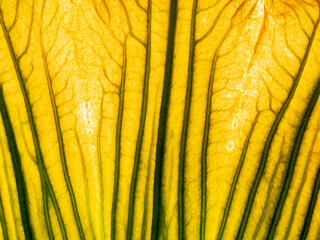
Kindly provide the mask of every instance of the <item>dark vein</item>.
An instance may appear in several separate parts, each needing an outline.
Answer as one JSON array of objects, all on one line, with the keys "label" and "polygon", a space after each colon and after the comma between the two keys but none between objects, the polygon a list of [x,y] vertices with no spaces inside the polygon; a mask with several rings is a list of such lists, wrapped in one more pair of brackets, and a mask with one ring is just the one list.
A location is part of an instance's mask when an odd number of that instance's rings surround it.
[{"label": "dark vein", "polygon": [[[16,209],[16,204],[12,204],[14,203],[15,189],[9,185],[7,184],[10,184],[10,179],[9,172],[11,168],[11,166],[8,166],[6,158],[5,149],[4,144],[0,144],[2,159],[0,158],[3,162],[3,167],[5,178],[5,185],[9,186],[8,187],[8,192],[4,193],[9,195],[10,207],[10,209],[13,215],[14,221],[14,226],[15,232],[17,235],[17,239],[21,239],[24,235],[22,237],[19,230],[18,232],[18,226],[20,225],[20,221],[19,216],[21,216],[21,214],[17,216],[15,209]],[[18,193],[18,188],[17,191]],[[19,220],[19,224],[18,222]]]},{"label": "dark vein", "polygon": [[[261,229],[262,225],[264,221],[267,216],[268,210],[269,210],[269,206],[272,202],[271,201],[272,194],[275,187],[274,181],[277,180],[279,181],[279,179],[276,179],[280,165],[282,162],[283,164],[283,159],[285,159],[285,157],[283,153],[283,149],[285,141],[284,140],[284,135],[282,138],[282,141],[280,149],[280,155],[277,161],[274,169],[269,182],[268,185],[268,189],[265,203],[263,206],[263,210],[255,229],[252,239],[256,239]],[[282,180],[281,178],[280,182]]]},{"label": "dark vein", "polygon": [[7,109],[7,107],[4,98],[2,85],[0,83],[0,110],[3,123],[6,135],[10,153],[11,158],[15,177],[17,191],[21,217],[24,234],[26,239],[33,239],[33,232],[32,232],[29,209],[27,204],[28,202],[26,187],[25,180],[22,172],[21,159],[19,154],[13,129]]},{"label": "dark vein", "polygon": [[[60,208],[59,208],[57,199],[54,193],[54,191],[51,183],[49,179],[48,175],[45,175],[46,185],[47,185],[50,196],[50,198],[52,202],[54,208],[58,221],[62,236],[63,239],[66,240],[68,239],[67,236],[66,230],[63,218],[62,217]],[[42,171],[46,173],[46,169],[45,168],[40,171]],[[48,208],[47,211],[49,210]]]},{"label": "dark vein", "polygon": [[15,13],[14,20],[13,22],[8,29],[9,34],[10,33],[12,29],[13,29],[17,22],[19,10],[20,1],[18,0],[16,0],[16,4]]},{"label": "dark vein", "polygon": [[[230,4],[232,3],[232,0],[229,0],[221,10],[220,10],[210,28],[205,34],[198,39],[196,39],[195,43],[196,45],[201,42],[209,36],[212,32],[216,26],[220,17],[224,11],[229,5]],[[214,5],[215,6],[217,3]],[[199,14],[199,11],[198,12]]]},{"label": "dark vein", "polygon": [[170,7],[170,12],[168,30],[168,37],[166,55],[165,69],[161,102],[157,139],[156,154],[155,167],[154,174],[153,213],[152,220],[151,239],[154,240],[159,238],[160,228],[160,220],[159,220],[161,204],[161,193],[163,166],[164,157],[165,151],[166,131],[167,121],[168,109],[170,102],[170,97],[172,77],[173,65],[174,52],[175,36],[177,17],[177,0],[171,0]]},{"label": "dark vein", "polygon": [[201,13],[201,12],[213,9],[214,7],[221,3],[221,0],[217,0],[216,2],[203,8],[199,8],[198,6],[197,14]]},{"label": "dark vein", "polygon": [[[297,20],[302,31],[307,38],[310,39],[310,36],[309,35],[304,28],[302,23],[300,19],[301,19],[296,10],[296,9],[286,2],[280,1],[289,8],[291,9],[295,16]],[[285,18],[285,14],[283,17],[284,17],[286,21],[285,26],[287,22],[286,16]],[[315,24],[314,21],[313,24]]]},{"label": "dark vein", "polygon": [[147,13],[147,10],[143,7],[139,1],[140,0],[135,0],[136,5],[143,11],[146,13]]},{"label": "dark vein", "polygon": [[[24,100],[27,114],[33,139],[36,155],[38,168],[39,170],[41,181],[44,181],[41,186],[42,186],[42,192],[45,194],[49,194],[51,198],[54,208],[56,212],[60,228],[62,233],[63,239],[66,239],[66,231],[65,227],[57,201],[55,196],[54,191],[47,172],[45,166],[41,149],[40,144],[39,137],[38,135],[30,101],[26,87],[22,75],[21,70],[16,57],[9,33],[5,25],[1,8],[0,10],[0,22],[12,61],[18,80],[20,87]],[[44,208],[45,218],[50,217],[48,212],[48,208]],[[43,201],[44,206],[47,205],[46,200],[47,202],[46,196],[43,195]],[[51,226],[48,226],[47,225],[49,233]],[[49,223],[49,218],[45,220]]]},{"label": "dark vein", "polygon": [[101,99],[100,108],[100,117],[98,125],[97,144],[97,152],[99,169],[99,173],[100,193],[100,217],[102,233],[102,238],[105,239],[106,239],[105,229],[104,222],[104,194],[103,175],[102,165],[101,152],[101,133],[103,118],[103,110],[104,98],[104,94]]},{"label": "dark vein", "polygon": [[210,125],[212,98],[212,91],[217,60],[218,60],[218,53],[222,43],[225,39],[230,31],[230,28],[223,37],[218,46],[216,50],[213,58],[210,76],[207,95],[207,101],[205,121],[205,125],[203,135],[203,139],[201,157],[201,202],[200,225],[200,240],[204,240],[205,238],[206,217],[207,195],[207,153],[209,142]]},{"label": "dark vein", "polygon": [[302,3],[298,0],[296,2],[298,3],[308,17],[314,26],[315,22],[313,19],[311,15],[306,8],[306,5],[308,5],[304,3],[306,2]]},{"label": "dark vein", "polygon": [[46,227],[48,234],[49,239],[51,240],[55,239],[54,236],[51,223],[49,212],[48,199],[48,194],[46,186],[44,181],[41,178],[41,186],[43,190],[42,193],[43,203],[44,213],[45,217]]},{"label": "dark vein", "polygon": [[[93,237],[94,239],[95,237],[95,233],[94,231],[92,217],[90,195],[88,183],[88,177],[87,170],[84,153],[82,148],[79,135],[76,129],[75,132],[75,138],[78,146],[80,157],[82,167],[83,179],[84,179],[85,195],[86,202],[87,212],[90,228],[91,233]],[[76,126],[77,124],[77,119],[75,125]]]},{"label": "dark vein", "polygon": [[[64,177],[71,202],[72,208],[76,223],[80,238],[81,239],[85,239],[85,238],[77,206],[76,198],[75,197],[73,187],[71,182],[67,164],[66,159],[64,144],[61,128],[60,121],[54,94],[52,86],[52,80],[49,72],[47,60],[47,55],[45,52],[43,42],[43,38],[42,27],[40,31],[41,45],[40,43],[44,66],[47,82],[49,92],[50,96],[51,104],[54,116],[55,124],[56,128],[56,132],[58,140],[60,156],[62,167]],[[42,8],[41,20],[43,17],[43,13],[45,5],[45,1],[44,0]]]},{"label": "dark vein", "polygon": [[52,87],[51,78],[49,74],[49,70],[48,69],[46,56],[45,56],[43,52],[43,58],[46,76],[50,95],[51,103],[54,115],[55,122],[60,154],[60,156],[63,172],[71,202],[72,208],[76,222],[80,238],[84,240],[84,234],[81,223],[80,218],[77,207],[76,199],[75,198],[74,191],[72,186],[68,169],[66,159],[62,134],[59,117]]},{"label": "dark vein", "polygon": [[[306,181],[310,163],[311,162],[312,154],[314,153],[314,149],[318,134],[313,137],[311,148],[310,151],[308,155],[307,162],[305,166],[303,176],[301,182],[299,186],[299,189],[295,197],[292,208],[291,207],[290,219],[286,230],[285,235],[283,239],[289,239],[289,237],[293,224],[294,218],[297,208],[297,207],[301,194],[302,191]],[[316,130],[319,131],[319,130],[320,129]]]},{"label": "dark vein", "polygon": [[[152,174],[151,170],[152,164],[151,164],[153,152],[152,150],[156,140],[155,134],[156,130],[155,124],[157,116],[156,111],[154,111],[153,118],[152,122],[153,122],[152,132],[151,137],[152,135],[151,144],[149,150],[148,164],[147,167],[147,177],[145,187],[144,203],[143,216],[143,220],[141,234],[141,240],[145,240],[146,239],[147,215],[149,211],[149,190],[150,180],[152,176]],[[158,99],[158,94],[160,94],[157,90],[155,98]]]},{"label": "dark vein", "polygon": [[185,168],[186,148],[187,140],[190,110],[192,93],[193,77],[194,67],[195,41],[196,16],[196,12],[198,0],[194,0],[193,5],[191,19],[190,34],[189,49],[188,68],[187,87],[186,91],[184,113],[183,122],[181,136],[180,144],[179,161],[178,189],[178,239],[186,239],[185,232],[185,220],[184,213],[185,209],[184,202],[184,190]]},{"label": "dark vein", "polygon": [[249,192],[250,192],[247,201],[245,209],[237,235],[237,240],[242,239],[247,225],[248,220],[251,210],[255,197],[258,188],[263,175],[269,153],[273,139],[277,130],[281,120],[293,97],[307,61],[313,40],[315,36],[316,31],[319,24],[319,18],[318,18],[307,46],[306,51],[303,58],[299,69],[289,93],[284,103],[278,113],[274,121],[270,130],[264,147],[262,153],[259,166],[252,186]]},{"label": "dark vein", "polygon": [[[127,23],[129,30],[130,36],[133,38],[143,46],[147,48],[147,44],[145,43],[133,33],[133,31],[129,15],[129,12],[126,7],[123,1],[124,0],[119,0],[120,4],[121,4],[125,14]],[[149,9],[149,6],[148,7]]]},{"label": "dark vein", "polygon": [[260,113],[258,113],[255,118],[252,124],[249,132],[247,136],[244,144],[242,153],[236,170],[231,187],[228,197],[224,212],[219,230],[218,236],[217,239],[222,239],[229,213],[231,208],[231,204],[233,199],[236,187],[244,162],[245,157],[248,149],[251,137],[258,120]]},{"label": "dark vein", "polygon": [[[233,179],[228,197],[221,222],[217,238],[218,240],[222,239],[225,228],[231,207],[231,206],[235,192],[238,181],[244,162],[249,145],[251,137],[257,122],[260,115],[260,112],[256,111],[258,112],[255,117],[245,141],[239,162],[234,176]],[[259,44],[265,23],[266,19],[264,17],[264,19],[261,29],[260,27],[259,35],[258,39],[254,46],[254,52],[256,52]],[[255,8],[257,3],[255,3],[251,8],[247,16],[250,16],[253,12]],[[239,7],[238,10],[244,7],[245,3],[244,1]],[[232,28],[232,24],[229,29],[225,36],[226,39],[228,32],[230,32]],[[249,66],[253,65],[252,64],[252,58],[249,63]],[[237,13],[237,10],[234,15],[234,17]],[[224,39],[223,39],[220,44],[222,43]]]},{"label": "dark vein", "polygon": [[319,96],[320,92],[320,78],[315,90],[308,104],[308,106],[305,112],[296,137],[294,142],[294,146],[292,150],[289,162],[286,173],[285,178],[277,204],[271,222],[268,233],[267,239],[269,240],[273,239],[281,216],[282,212],[289,190],[290,186],[293,176],[296,163],[302,142],[313,110],[315,106]]},{"label": "dark vein", "polygon": [[4,240],[8,240],[9,239],[8,235],[8,231],[5,217],[3,204],[2,202],[1,191],[0,194],[0,222],[2,230],[3,238]]},{"label": "dark vein", "polygon": [[152,0],[148,0],[147,23],[147,35],[146,52],[145,73],[144,78],[143,95],[139,127],[137,140],[134,159],[134,163],[131,181],[129,200],[128,220],[127,229],[126,239],[131,240],[132,238],[133,218],[134,214],[135,200],[135,196],[137,181],[140,162],[142,144],[143,140],[147,110],[148,95],[149,87],[150,70],[151,52],[151,26],[152,4]]},{"label": "dark vein", "polygon": [[320,183],[320,169],[319,167],[318,172],[315,181],[313,189],[311,198],[309,204],[307,214],[305,218],[304,224],[302,230],[300,237],[301,240],[303,240],[307,239],[308,234],[312,218],[316,204],[319,195]]},{"label": "dark vein", "polygon": [[123,118],[124,98],[125,87],[126,71],[126,41],[123,45],[123,62],[121,79],[120,88],[119,100],[118,113],[117,119],[116,136],[115,159],[114,181],[113,196],[111,215],[111,239],[114,240],[116,239],[116,213],[118,198],[119,182],[120,166],[121,144],[121,140],[122,122]]},{"label": "dark vein", "polygon": [[[26,46],[22,53],[17,57],[17,62],[19,63],[22,57],[28,52],[30,45],[32,32],[32,28],[34,19],[34,0],[32,3],[32,7],[31,16],[30,25],[28,35]],[[9,31],[10,33],[10,30]]]}]

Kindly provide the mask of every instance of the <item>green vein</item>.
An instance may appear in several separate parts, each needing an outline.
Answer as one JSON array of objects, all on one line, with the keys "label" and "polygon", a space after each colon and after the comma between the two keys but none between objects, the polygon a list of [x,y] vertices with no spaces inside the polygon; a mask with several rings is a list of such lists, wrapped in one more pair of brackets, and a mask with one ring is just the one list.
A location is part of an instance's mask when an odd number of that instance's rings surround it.
[{"label": "green vein", "polygon": [[[309,230],[312,218],[316,204],[319,195],[320,183],[320,169],[319,167],[318,172],[315,181],[313,189],[311,198],[309,204],[307,214],[305,218],[304,224],[302,230],[300,237],[301,240],[303,240],[307,239],[307,237]],[[320,233],[316,234],[319,235],[319,234]]]},{"label": "green vein", "polygon": [[10,153],[14,172],[18,197],[19,204],[22,223],[24,234],[26,239],[34,239],[32,231],[29,211],[27,203],[27,195],[26,186],[22,171],[21,160],[18,150],[14,133],[4,98],[2,85],[0,85],[0,110],[2,119],[4,126]]},{"label": "green vein", "polygon": [[207,97],[207,104],[206,109],[205,124],[203,138],[202,150],[201,155],[201,205],[200,228],[200,240],[204,240],[205,238],[206,215],[207,199],[207,156],[208,144],[210,128],[211,107],[212,101],[212,89],[215,70],[216,56],[218,54],[215,54],[209,82]]},{"label": "green vein", "polygon": [[311,162],[311,158],[314,151],[315,144],[317,139],[317,135],[316,134],[313,138],[313,139],[310,151],[308,155],[307,162],[305,166],[303,176],[301,182],[299,186],[299,189],[295,197],[292,208],[291,207],[290,219],[286,230],[285,235],[283,239],[289,239],[289,237],[293,224],[294,218],[297,208],[297,207],[301,194],[302,191],[306,181],[310,163]]},{"label": "green vein", "polygon": [[301,65],[297,74],[295,80],[291,89],[284,103],[276,116],[275,121],[274,121],[270,130],[264,147],[262,153],[259,166],[252,186],[249,192],[250,192],[247,201],[244,213],[241,222],[237,235],[237,240],[242,239],[247,225],[248,220],[251,210],[255,197],[258,188],[263,175],[266,164],[273,139],[280,123],[281,119],[283,118],[284,114],[290,103],[296,90],[308,58],[309,53],[316,33],[317,28],[319,24],[319,17],[313,29],[312,35],[309,40],[305,54],[302,60]]},{"label": "green vein", "polygon": [[102,230],[101,235],[102,233],[102,239],[106,239],[105,227],[104,220],[104,194],[103,175],[102,165],[101,152],[101,133],[103,117],[103,112],[104,94],[101,99],[100,108],[100,117],[98,125],[97,144],[97,152],[99,169],[99,173],[100,193],[100,219],[101,223],[100,226]]},{"label": "green vein", "polygon": [[221,240],[225,229],[225,227],[229,213],[231,208],[231,204],[233,199],[236,187],[240,174],[241,170],[243,166],[245,157],[248,149],[251,137],[260,115],[258,112],[252,124],[248,134],[245,141],[240,159],[234,176],[230,191],[228,197],[223,216],[219,230],[218,236],[217,239]]},{"label": "green vein", "polygon": [[[22,237],[19,230],[18,232],[18,226],[20,225],[20,221],[19,216],[21,216],[21,212],[20,213],[20,215],[16,213],[16,204],[14,204],[14,198],[16,191],[15,192],[16,189],[11,189],[14,188],[10,186],[10,179],[9,172],[11,167],[8,168],[5,151],[4,146],[4,144],[0,144],[1,153],[2,157],[4,174],[5,176],[5,180],[6,180],[4,184],[8,186],[8,192],[4,194],[8,194],[9,196],[10,205],[10,209],[13,215],[14,221],[14,229],[17,236],[17,240],[20,239],[26,235],[22,235]],[[23,222],[23,221],[21,221],[22,222],[22,226],[24,229]],[[18,193],[18,187],[17,189],[17,193]],[[19,199],[19,194],[18,196],[18,201]],[[20,211],[21,211],[21,210],[19,206]],[[21,219],[22,220],[22,216]]]},{"label": "green vein", "polygon": [[8,240],[9,239],[8,235],[8,231],[5,217],[3,205],[2,201],[1,192],[0,195],[0,221],[2,229],[3,236],[4,240]]},{"label": "green vein", "polygon": [[48,176],[45,168],[43,167],[44,168],[40,170],[45,173],[44,174],[44,175],[49,192],[50,198],[52,202],[54,208],[58,221],[62,236],[63,239],[66,240],[67,240],[67,235],[65,226],[64,221],[62,217],[60,209],[58,205],[58,202],[54,193],[54,191],[51,183]]},{"label": "green vein", "polygon": [[123,45],[123,60],[122,73],[120,86],[120,90],[118,112],[117,120],[116,137],[115,161],[114,179],[113,198],[111,214],[111,239],[114,240],[116,239],[116,213],[118,197],[119,183],[120,166],[121,144],[122,119],[123,119],[124,97],[125,90],[126,68],[126,41]]},{"label": "green vein", "polygon": [[[269,205],[271,204],[270,198],[271,200],[272,194],[272,193],[275,187],[274,182],[276,179],[280,165],[283,161],[284,157],[283,154],[284,138],[283,136],[282,139],[282,143],[280,149],[281,149],[280,154],[280,155],[276,164],[273,172],[271,176],[270,180],[268,184],[268,189],[265,203],[263,206],[263,210],[255,229],[252,239],[256,239],[261,229],[263,223],[267,215],[269,209]],[[277,179],[278,181],[280,180],[278,179]],[[281,178],[280,182],[282,180]]]},{"label": "green vein", "polygon": [[147,23],[147,38],[146,55],[145,70],[143,91],[143,95],[140,120],[137,140],[134,159],[134,163],[131,181],[129,200],[128,220],[127,229],[126,239],[131,240],[132,238],[133,221],[135,202],[135,196],[137,181],[140,162],[141,153],[145,124],[147,111],[147,107],[149,86],[150,71],[151,51],[151,27],[152,5],[152,0],[148,0]]},{"label": "green vein", "polygon": [[312,112],[315,106],[319,96],[320,92],[320,78],[315,90],[309,102],[298,131],[291,154],[288,167],[286,172],[285,179],[283,186],[281,190],[280,196],[276,206],[274,214],[272,218],[268,233],[267,239],[269,240],[273,239],[278,225],[287,196],[293,176],[296,163],[305,132],[307,128]]},{"label": "green vein", "polygon": [[[143,220],[141,234],[141,240],[145,240],[146,238],[147,216],[149,208],[149,187],[151,176],[152,176],[151,169],[152,154],[153,152],[152,150],[156,139],[155,137],[155,133],[156,129],[154,125],[157,116],[156,111],[154,111],[153,118],[152,136],[151,143],[149,150],[148,164],[147,169],[147,177],[145,186],[144,205]],[[158,96],[159,92],[157,92],[156,95],[156,99],[158,99]]]},{"label": "green vein", "polygon": [[205,121],[205,125],[203,135],[203,139],[201,157],[201,202],[200,225],[200,240],[204,240],[205,238],[206,217],[207,195],[207,153],[209,140],[210,124],[211,113],[212,97],[212,91],[214,79],[215,71],[216,64],[218,59],[218,53],[222,43],[225,39],[230,31],[230,27],[221,40],[216,50],[213,58],[210,76],[207,95],[207,101]]},{"label": "green vein", "polygon": [[8,32],[10,32],[14,27],[17,21],[18,17],[19,9],[20,1],[18,0],[16,0],[16,6],[15,11],[14,20],[11,25],[8,29]]},{"label": "green vein", "polygon": [[[81,240],[85,239],[85,238],[80,218],[78,211],[77,204],[69,173],[67,164],[66,159],[64,144],[58,112],[54,94],[52,86],[52,81],[50,76],[48,67],[46,53],[45,55],[43,44],[40,44],[41,46],[43,60],[48,87],[50,95],[51,104],[53,111],[56,129],[56,132],[58,140],[60,155],[64,178],[66,182],[68,192],[70,197],[72,208],[76,223],[80,238]],[[42,33],[40,33],[41,41],[42,39]]]},{"label": "green vein", "polygon": [[47,189],[46,189],[44,181],[41,178],[41,185],[43,190],[42,194],[43,202],[44,214],[45,216],[46,228],[48,232],[48,236],[50,240],[56,239],[54,237],[54,236],[52,228],[51,223],[49,212],[48,200],[48,196]]},{"label": "green vein", "polygon": [[85,159],[79,136],[78,132],[75,129],[75,136],[79,151],[82,168],[83,172],[82,170],[83,175],[85,191],[86,201],[87,212],[90,228],[91,233],[93,238],[95,238],[95,234],[93,226],[92,214],[91,209],[90,196],[88,182],[88,177]]},{"label": "green vein", "polygon": [[156,155],[154,175],[153,202],[152,228],[151,231],[151,239],[154,240],[159,238],[160,228],[160,222],[159,220],[161,204],[161,195],[162,177],[164,156],[165,152],[166,130],[167,123],[168,107],[170,103],[170,97],[172,77],[173,65],[174,52],[175,36],[177,17],[177,0],[171,0],[170,7],[170,12],[168,30],[168,38],[166,54],[165,70],[164,77],[162,94],[159,121],[157,138]]},{"label": "green vein", "polygon": [[178,239],[185,239],[185,231],[184,204],[184,188],[185,168],[186,148],[189,120],[191,102],[192,92],[193,79],[194,65],[195,43],[196,14],[197,4],[198,0],[194,0],[193,5],[191,19],[190,35],[189,48],[188,69],[187,86],[185,100],[184,114],[183,121],[181,136],[180,144],[179,161],[178,189]]},{"label": "green vein", "polygon": [[[14,51],[10,36],[5,25],[1,9],[0,10],[0,23],[2,27],[4,35],[13,64],[24,100],[27,114],[34,143],[35,150],[36,154],[38,167],[41,181],[46,181],[42,185],[43,188],[48,188],[48,193],[42,189],[42,192],[49,194],[53,203],[54,208],[56,212],[60,228],[62,233],[63,239],[66,239],[66,231],[65,227],[57,201],[48,174],[47,174],[42,154],[38,135],[30,101],[24,81],[22,75],[21,70],[17,61]],[[45,215],[47,218],[50,215],[47,213],[48,209],[44,209]],[[43,197],[43,200],[45,201],[46,197]],[[44,206],[47,204],[44,202]]]}]

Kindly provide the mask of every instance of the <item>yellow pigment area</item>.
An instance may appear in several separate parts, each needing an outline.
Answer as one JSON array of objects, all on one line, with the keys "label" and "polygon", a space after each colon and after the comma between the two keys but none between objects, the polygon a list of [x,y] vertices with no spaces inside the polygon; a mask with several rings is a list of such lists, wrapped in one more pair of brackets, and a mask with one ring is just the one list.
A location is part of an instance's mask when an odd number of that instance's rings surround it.
[{"label": "yellow pigment area", "polygon": [[[4,104],[0,107],[7,110],[19,156],[21,161],[21,170],[26,186],[27,208],[32,234],[35,239],[185,239],[236,239],[241,228],[251,192],[255,192],[242,239],[266,239],[286,178],[292,152],[299,147],[290,183],[281,214],[274,233],[273,239],[300,239],[311,200],[317,173],[320,166],[320,104],[317,100],[310,117],[303,119],[320,78],[320,3],[316,0],[166,0],[0,0],[1,27],[0,34],[0,84],[3,89]],[[21,216],[18,189],[8,134],[9,128],[2,113],[0,124],[0,188],[1,210],[0,239],[25,239],[24,226]],[[318,195],[311,218],[307,239],[320,239],[320,203]],[[154,219],[155,168],[160,160],[162,164],[158,218]],[[157,138],[165,122],[158,121],[166,103],[165,138]],[[169,24],[174,12],[176,16],[172,49],[167,45],[172,35]],[[266,161],[257,188],[253,189],[263,157]],[[296,140],[303,121],[308,121],[299,145]],[[168,84],[169,95],[163,95],[164,84]],[[160,141],[164,146],[162,156],[157,146]],[[158,225],[157,235],[151,228],[156,221]],[[169,71],[171,75],[170,82],[165,82]],[[173,62],[167,61],[171,51]]]}]

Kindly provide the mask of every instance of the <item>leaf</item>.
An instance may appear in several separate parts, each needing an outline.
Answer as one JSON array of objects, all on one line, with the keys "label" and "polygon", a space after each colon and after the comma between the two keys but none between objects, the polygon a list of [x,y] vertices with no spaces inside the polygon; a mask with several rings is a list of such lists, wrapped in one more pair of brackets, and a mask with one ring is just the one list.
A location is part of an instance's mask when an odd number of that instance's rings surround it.
[{"label": "leaf", "polygon": [[319,40],[320,2],[316,0],[265,0],[243,1],[173,0],[169,1],[147,0],[74,0],[8,1],[0,0],[0,111],[1,115],[0,140],[0,235],[5,239],[229,239],[320,239],[319,210],[320,157],[319,152],[320,112],[318,99],[320,93]]}]

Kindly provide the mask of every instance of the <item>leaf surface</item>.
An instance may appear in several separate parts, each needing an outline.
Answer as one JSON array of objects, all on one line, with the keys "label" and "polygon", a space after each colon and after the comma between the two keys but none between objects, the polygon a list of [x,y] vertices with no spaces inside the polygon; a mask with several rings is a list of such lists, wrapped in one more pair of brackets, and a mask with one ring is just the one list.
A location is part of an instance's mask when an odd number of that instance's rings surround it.
[{"label": "leaf surface", "polygon": [[320,87],[320,2],[316,0],[235,0],[173,0],[169,1],[151,0],[18,0],[12,1],[0,0],[0,117],[0,234],[3,239],[225,239],[318,239],[320,235],[319,169],[320,113],[319,97]]}]

